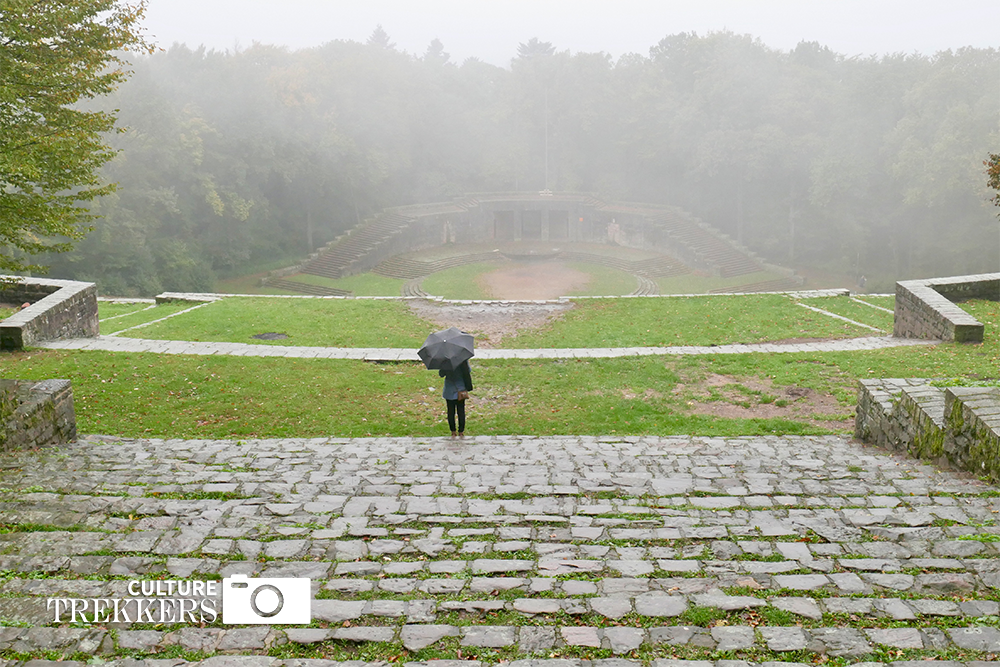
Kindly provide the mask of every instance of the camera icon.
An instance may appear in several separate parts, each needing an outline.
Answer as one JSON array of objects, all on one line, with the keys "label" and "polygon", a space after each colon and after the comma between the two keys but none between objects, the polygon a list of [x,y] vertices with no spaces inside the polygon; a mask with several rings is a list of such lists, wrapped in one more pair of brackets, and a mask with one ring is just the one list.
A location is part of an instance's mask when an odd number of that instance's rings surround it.
[{"label": "camera icon", "polygon": [[222,619],[224,624],[309,624],[311,620],[311,582],[309,578],[260,578],[248,579],[246,575],[234,575],[223,580],[222,593]]}]

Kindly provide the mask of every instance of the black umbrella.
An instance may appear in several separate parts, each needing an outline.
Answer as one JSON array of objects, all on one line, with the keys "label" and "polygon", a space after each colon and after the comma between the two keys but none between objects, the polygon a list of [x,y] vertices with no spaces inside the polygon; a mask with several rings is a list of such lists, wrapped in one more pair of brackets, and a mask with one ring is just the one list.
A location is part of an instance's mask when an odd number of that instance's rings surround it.
[{"label": "black umbrella", "polygon": [[454,370],[462,363],[474,356],[474,339],[472,335],[464,332],[454,327],[430,334],[423,345],[418,351],[418,355],[428,369]]}]

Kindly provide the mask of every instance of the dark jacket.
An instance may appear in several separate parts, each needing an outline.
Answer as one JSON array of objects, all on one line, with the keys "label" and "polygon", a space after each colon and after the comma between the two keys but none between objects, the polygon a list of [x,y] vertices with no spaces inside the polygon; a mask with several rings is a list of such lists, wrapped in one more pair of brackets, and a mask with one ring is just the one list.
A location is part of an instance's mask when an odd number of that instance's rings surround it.
[{"label": "dark jacket", "polygon": [[446,378],[445,389],[447,395],[448,384],[457,386],[461,385],[465,391],[470,391],[474,388],[471,378],[471,371],[467,361],[462,363],[452,371],[439,370],[439,376]]}]

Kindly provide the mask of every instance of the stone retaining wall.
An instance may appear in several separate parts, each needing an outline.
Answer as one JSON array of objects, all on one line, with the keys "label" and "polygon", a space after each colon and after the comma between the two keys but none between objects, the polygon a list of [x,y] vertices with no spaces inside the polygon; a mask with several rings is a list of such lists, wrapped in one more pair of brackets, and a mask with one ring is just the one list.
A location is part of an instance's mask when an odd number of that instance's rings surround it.
[{"label": "stone retaining wall", "polygon": [[96,285],[92,283],[6,276],[1,278],[13,278],[17,282],[0,290],[0,301],[13,304],[31,303],[31,305],[0,322],[0,350],[22,349],[37,341],[99,336],[99,330]]},{"label": "stone retaining wall", "polygon": [[855,421],[855,437],[859,440],[905,453],[914,457],[950,465],[995,480],[1000,480],[1000,387],[953,387],[945,389],[931,386],[925,379],[875,379],[859,381],[858,403]]},{"label": "stone retaining wall", "polygon": [[950,342],[982,343],[985,326],[954,303],[970,299],[1000,300],[1000,274],[979,274],[973,275],[897,282],[893,334],[898,337],[934,339]]},{"label": "stone retaining wall", "polygon": [[1000,479],[1000,387],[950,387],[945,392],[945,419],[946,425],[943,441],[944,451],[950,461],[956,466],[980,475],[985,475],[994,480]]},{"label": "stone retaining wall", "polygon": [[71,385],[69,380],[55,379],[36,382],[0,379],[0,421],[2,425],[0,432],[0,450],[7,451],[29,449],[48,444],[62,444],[76,439],[76,427]]}]

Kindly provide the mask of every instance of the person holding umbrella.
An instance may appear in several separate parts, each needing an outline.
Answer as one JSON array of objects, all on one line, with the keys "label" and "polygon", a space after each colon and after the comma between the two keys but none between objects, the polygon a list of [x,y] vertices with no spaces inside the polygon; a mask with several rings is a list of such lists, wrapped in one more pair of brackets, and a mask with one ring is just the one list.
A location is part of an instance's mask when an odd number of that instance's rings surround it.
[{"label": "person holding umbrella", "polygon": [[417,353],[427,368],[439,370],[439,376],[445,379],[442,397],[446,400],[448,422],[452,437],[464,437],[466,418],[465,403],[473,386],[468,361],[474,354],[474,340],[472,336],[454,327],[431,334]]},{"label": "person holding umbrella", "polygon": [[[470,369],[468,361],[464,361],[453,371],[439,370],[439,375],[445,379],[443,393],[447,407],[447,418],[452,437],[464,437],[466,418],[465,402],[473,388]],[[457,431],[456,428],[456,413],[457,415]]]}]

